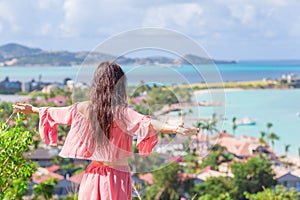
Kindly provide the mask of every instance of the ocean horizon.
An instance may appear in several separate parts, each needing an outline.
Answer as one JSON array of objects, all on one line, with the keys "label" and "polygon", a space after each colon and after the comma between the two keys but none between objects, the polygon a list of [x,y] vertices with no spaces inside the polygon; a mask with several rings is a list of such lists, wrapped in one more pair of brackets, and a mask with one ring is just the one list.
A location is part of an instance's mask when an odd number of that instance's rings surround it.
[{"label": "ocean horizon", "polygon": [[[245,81],[269,79],[280,79],[283,74],[292,74],[300,75],[300,60],[280,60],[276,61],[241,61],[235,64],[219,64],[215,65],[215,68],[211,68],[214,74],[219,74],[223,82]],[[79,77],[84,75],[87,80],[91,79],[96,66],[92,67],[68,66],[12,66],[8,67],[0,67],[0,81],[4,80],[5,77],[9,77],[11,81],[19,81],[23,82],[30,81],[33,79],[38,80],[41,76],[41,80],[47,82],[62,82],[66,78],[70,78],[74,80]],[[192,65],[174,66],[156,66],[121,66],[130,78],[133,84],[138,84],[144,78],[161,81],[172,72],[177,73],[177,76],[185,76],[188,80],[189,83],[197,83],[206,82],[201,73],[207,70],[195,69]],[[170,80],[175,82],[180,84],[176,78],[175,80]],[[159,75],[161,79],[157,78]]]}]

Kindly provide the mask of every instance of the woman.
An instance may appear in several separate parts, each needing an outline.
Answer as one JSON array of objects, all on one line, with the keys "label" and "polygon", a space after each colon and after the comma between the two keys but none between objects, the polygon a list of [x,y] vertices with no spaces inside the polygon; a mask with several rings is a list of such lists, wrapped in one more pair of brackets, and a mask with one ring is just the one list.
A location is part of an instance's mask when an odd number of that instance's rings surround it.
[{"label": "woman", "polygon": [[140,155],[149,155],[156,144],[158,140],[157,131],[165,133],[176,133],[185,135],[196,134],[199,130],[195,128],[188,129],[180,125],[177,126],[165,125],[153,119],[149,116],[142,115],[129,108],[127,103],[126,86],[126,78],[124,73],[120,66],[112,62],[104,62],[99,65],[95,72],[89,95],[89,101],[77,103],[67,107],[42,107],[40,108],[27,104],[18,103],[12,106],[17,110],[25,114],[37,113],[40,117],[39,128],[40,135],[43,141],[50,145],[57,145],[58,137],[56,126],[59,124],[71,125],[71,128],[67,136],[61,151],[59,155],[63,157],[92,160],[91,164],[86,169],[80,185],[79,195],[79,199],[99,199],[103,200],[110,199],[116,200],[125,199],[131,199],[131,180],[130,171],[127,160],[133,156],[132,149],[132,135],[137,135],[137,148]]}]

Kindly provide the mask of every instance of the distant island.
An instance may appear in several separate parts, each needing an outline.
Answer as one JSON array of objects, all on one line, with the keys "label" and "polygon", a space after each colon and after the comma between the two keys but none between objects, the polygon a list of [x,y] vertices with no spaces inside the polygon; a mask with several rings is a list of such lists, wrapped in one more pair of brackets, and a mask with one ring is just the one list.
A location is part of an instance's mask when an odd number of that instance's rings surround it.
[{"label": "distant island", "polygon": [[[52,51],[43,50],[39,48],[33,48],[18,44],[14,43],[10,43],[2,46],[0,46],[0,67],[7,66],[69,66],[80,65],[88,55],[89,57],[89,64],[93,64],[109,60],[114,60],[115,56],[103,53],[92,52],[84,51],[77,52],[61,51]],[[237,61],[216,60],[207,58],[199,57],[195,55],[186,55],[182,58],[178,59],[173,59],[168,57],[160,56],[140,58],[130,58],[122,56],[118,58],[117,62],[122,65],[151,65],[155,64],[168,65],[174,65],[179,66],[190,63],[197,64],[207,64],[213,62],[217,64],[233,64]]]}]

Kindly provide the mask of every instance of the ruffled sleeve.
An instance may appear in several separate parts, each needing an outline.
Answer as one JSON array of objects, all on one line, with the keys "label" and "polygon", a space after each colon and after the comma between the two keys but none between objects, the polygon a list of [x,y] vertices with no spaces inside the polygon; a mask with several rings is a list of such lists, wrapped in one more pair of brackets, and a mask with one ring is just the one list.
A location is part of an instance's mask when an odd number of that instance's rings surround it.
[{"label": "ruffled sleeve", "polygon": [[139,154],[142,155],[150,155],[154,147],[158,142],[158,136],[157,131],[154,130],[151,125],[151,120],[152,120],[151,116],[146,116],[139,113],[131,109],[128,109],[128,112],[131,126],[129,126],[129,131],[134,133],[137,137],[137,149],[139,150]]},{"label": "ruffled sleeve", "polygon": [[39,131],[41,139],[47,144],[51,145],[56,146],[58,141],[58,134],[56,126],[59,124],[71,125],[72,121],[72,114],[73,106],[63,107],[43,107],[39,109]]}]

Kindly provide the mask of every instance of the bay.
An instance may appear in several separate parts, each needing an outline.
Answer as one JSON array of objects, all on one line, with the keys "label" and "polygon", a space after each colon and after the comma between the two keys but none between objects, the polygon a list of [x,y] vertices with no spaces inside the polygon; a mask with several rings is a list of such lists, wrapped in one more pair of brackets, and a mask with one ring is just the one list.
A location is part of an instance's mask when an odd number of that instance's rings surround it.
[{"label": "bay", "polygon": [[[245,135],[255,136],[259,138],[261,131],[269,132],[266,125],[269,122],[273,124],[270,130],[279,136],[280,140],[275,142],[275,151],[281,154],[284,154],[284,148],[286,144],[290,144],[290,155],[298,156],[298,148],[300,148],[300,118],[298,114],[300,111],[300,106],[299,102],[300,98],[300,89],[268,89],[254,90],[251,89],[247,90],[233,90],[225,91],[224,108],[225,110],[224,115],[225,119],[222,124],[218,124],[218,129],[227,131],[228,133],[233,134],[232,125],[232,117],[240,118],[249,117],[256,121],[256,125],[250,126],[238,126],[234,134],[238,137]],[[215,110],[213,107],[200,107],[200,112],[201,117],[211,117]],[[198,99],[201,101],[209,101],[212,99],[210,93],[202,94]]]}]

